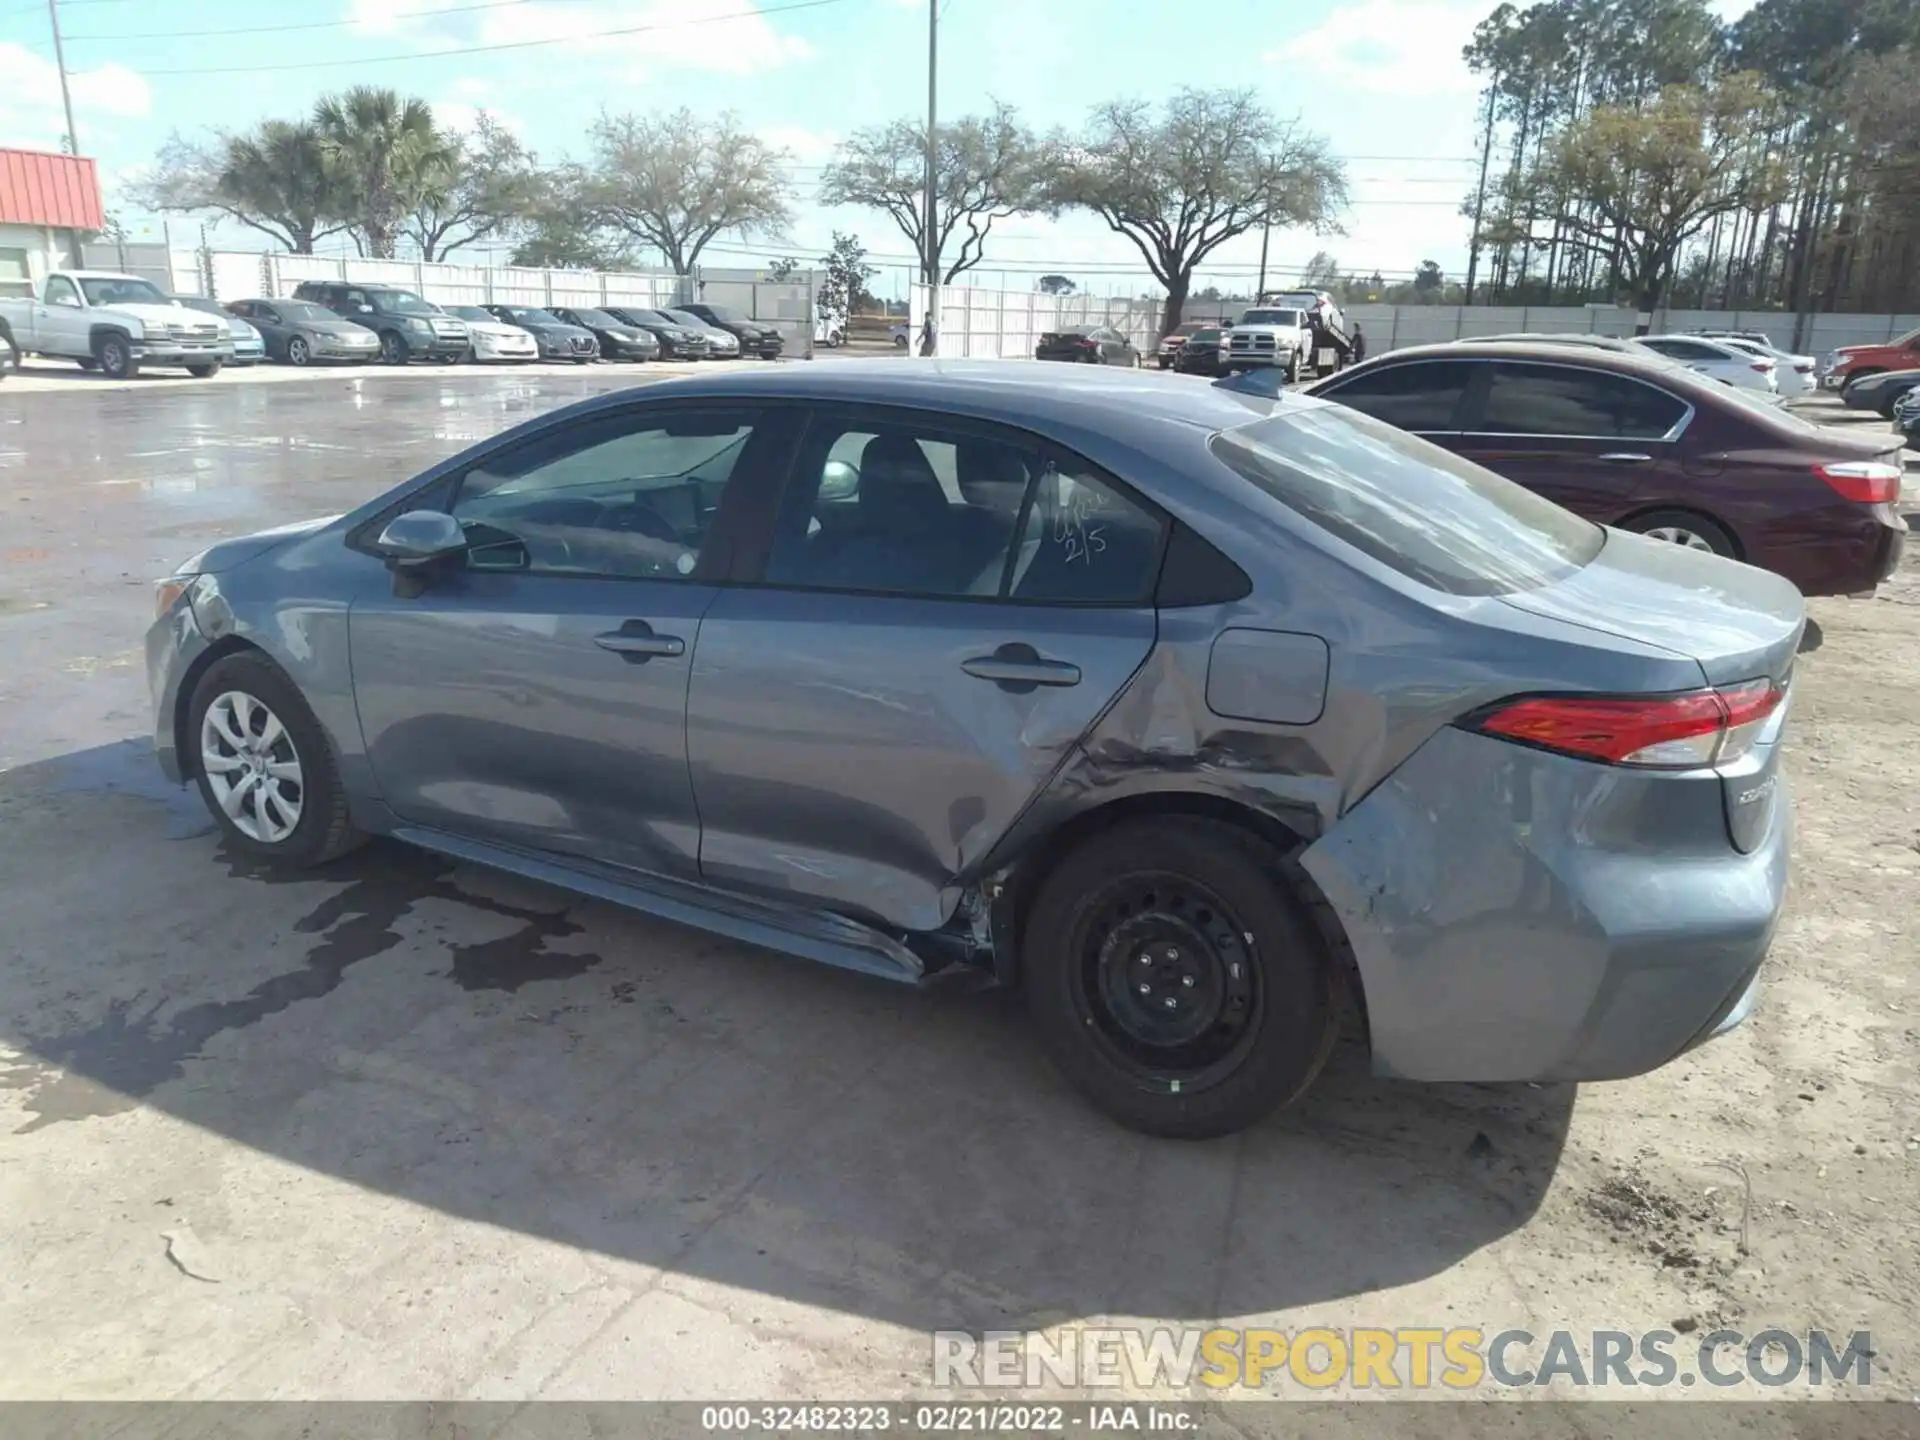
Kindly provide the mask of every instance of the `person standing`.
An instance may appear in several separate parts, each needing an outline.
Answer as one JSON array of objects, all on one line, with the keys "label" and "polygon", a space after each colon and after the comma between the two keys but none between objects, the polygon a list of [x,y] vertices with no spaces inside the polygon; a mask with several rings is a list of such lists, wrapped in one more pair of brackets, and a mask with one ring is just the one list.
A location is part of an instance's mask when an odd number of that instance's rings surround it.
[{"label": "person standing", "polygon": [[1357,322],[1353,325],[1351,340],[1351,358],[1353,363],[1358,364],[1366,359],[1366,342],[1360,326]]}]

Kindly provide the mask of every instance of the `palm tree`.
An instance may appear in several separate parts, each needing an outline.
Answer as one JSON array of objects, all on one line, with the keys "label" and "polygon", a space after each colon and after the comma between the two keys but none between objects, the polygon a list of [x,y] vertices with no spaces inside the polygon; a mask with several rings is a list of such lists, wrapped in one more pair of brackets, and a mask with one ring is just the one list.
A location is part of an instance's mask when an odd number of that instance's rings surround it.
[{"label": "palm tree", "polygon": [[211,155],[211,185],[188,199],[221,211],[285,244],[293,253],[312,254],[315,241],[344,228],[344,216],[339,212],[331,164],[313,125],[269,120],[250,132],[229,136]]},{"label": "palm tree", "polygon": [[365,253],[375,258],[391,258],[404,222],[426,194],[444,183],[448,171],[459,162],[458,143],[436,129],[430,105],[416,98],[402,98],[393,90],[359,85],[339,95],[322,97],[315,105],[313,125],[338,182],[345,212],[352,217],[348,227]]}]

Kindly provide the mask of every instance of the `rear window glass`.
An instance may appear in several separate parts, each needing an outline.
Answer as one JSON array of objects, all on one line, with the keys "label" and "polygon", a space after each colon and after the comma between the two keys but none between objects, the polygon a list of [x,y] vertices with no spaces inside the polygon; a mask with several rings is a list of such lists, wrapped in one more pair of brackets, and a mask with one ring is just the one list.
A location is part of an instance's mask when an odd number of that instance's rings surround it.
[{"label": "rear window glass", "polygon": [[1494,364],[1479,430],[1491,434],[1608,438],[1661,439],[1687,415],[1688,403],[1647,383],[1607,371],[1582,367],[1515,362]]},{"label": "rear window glass", "polygon": [[1390,568],[1432,589],[1455,595],[1497,595],[1538,588],[1571,575],[1598,555],[1604,542],[1603,530],[1512,482],[1429,443],[1359,414],[1329,406],[1283,411],[1258,422],[1214,435],[1209,443],[1214,455],[1233,470],[1325,531]]}]

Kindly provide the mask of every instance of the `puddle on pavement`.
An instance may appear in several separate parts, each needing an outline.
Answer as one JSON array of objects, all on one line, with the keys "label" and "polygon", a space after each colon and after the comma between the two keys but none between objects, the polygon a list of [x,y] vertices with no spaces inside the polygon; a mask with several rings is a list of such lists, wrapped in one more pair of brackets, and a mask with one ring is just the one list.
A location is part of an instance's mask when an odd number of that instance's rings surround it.
[{"label": "puddle on pavement", "polygon": [[[281,885],[341,881],[341,887],[292,924],[294,933],[320,937],[296,969],[264,979],[239,997],[188,1005],[160,1019],[165,997],[114,999],[97,1022],[60,1035],[26,1037],[18,1046],[27,1053],[13,1062],[0,1061],[0,1089],[27,1092],[28,1119],[15,1133],[28,1133],[59,1122],[124,1113],[165,1083],[182,1079],[186,1067],[220,1034],[247,1028],[298,1003],[322,998],[339,987],[350,968],[402,944],[399,922],[423,900],[434,899],[525,922],[498,939],[462,943],[441,939],[452,963],[441,973],[465,990],[516,991],[530,982],[573,979],[602,963],[596,954],[548,953],[547,944],[584,931],[567,913],[573,897],[529,896],[525,905],[485,893],[498,885],[472,879],[465,867],[398,843],[376,841],[318,871],[279,872],[222,844],[216,852],[230,878],[220,883]],[[195,790],[172,787],[153,770],[150,751],[133,741],[89,753],[58,786],[62,790],[130,794],[166,803],[171,827],[179,795],[190,805],[200,835],[214,828]],[[152,779],[140,779],[128,762],[138,751]]]}]

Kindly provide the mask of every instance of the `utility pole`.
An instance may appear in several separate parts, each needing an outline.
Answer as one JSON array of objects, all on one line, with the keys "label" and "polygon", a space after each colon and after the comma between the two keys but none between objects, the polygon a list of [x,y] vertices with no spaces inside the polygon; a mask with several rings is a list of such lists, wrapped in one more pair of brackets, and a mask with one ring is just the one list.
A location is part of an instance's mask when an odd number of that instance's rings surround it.
[{"label": "utility pole", "polygon": [[59,0],[48,0],[48,8],[67,130],[68,152],[76,157],[80,153],[75,125],[57,6]]},{"label": "utility pole", "polygon": [[940,260],[938,237],[936,226],[937,111],[937,29],[940,0],[928,0],[928,95],[924,195],[924,277],[927,287],[927,314],[921,349],[922,355],[932,355],[936,349],[939,318]]},{"label": "utility pole", "polygon": [[1268,254],[1271,226],[1269,221],[1263,228],[1262,247],[1259,268],[1259,276],[1254,296],[1255,304],[1259,303],[1261,295],[1264,291],[1268,264]]}]

